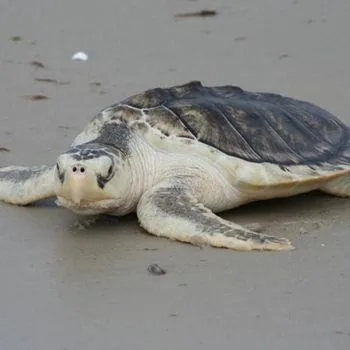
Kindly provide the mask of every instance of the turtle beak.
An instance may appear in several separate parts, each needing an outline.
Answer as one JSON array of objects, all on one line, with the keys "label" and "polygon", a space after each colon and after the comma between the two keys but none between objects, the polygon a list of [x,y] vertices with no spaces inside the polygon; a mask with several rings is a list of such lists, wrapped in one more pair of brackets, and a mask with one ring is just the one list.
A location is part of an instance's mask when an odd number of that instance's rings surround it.
[{"label": "turtle beak", "polygon": [[84,197],[87,179],[82,176],[73,176],[69,179],[70,183],[71,193],[71,198],[74,203],[78,205],[80,205],[81,201]]},{"label": "turtle beak", "polygon": [[62,196],[68,198],[74,202],[75,204],[80,205],[83,200],[88,200],[91,196],[90,192],[95,187],[93,186],[96,181],[93,176],[89,172],[85,165],[79,164],[72,164],[66,172],[64,181],[61,192]]}]

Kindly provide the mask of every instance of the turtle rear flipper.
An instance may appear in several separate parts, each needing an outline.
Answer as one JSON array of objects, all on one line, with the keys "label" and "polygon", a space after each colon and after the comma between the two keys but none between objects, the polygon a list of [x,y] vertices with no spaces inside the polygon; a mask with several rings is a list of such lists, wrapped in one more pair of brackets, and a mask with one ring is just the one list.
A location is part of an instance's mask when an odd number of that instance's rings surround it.
[{"label": "turtle rear flipper", "polygon": [[210,210],[198,202],[188,189],[176,183],[171,184],[161,184],[143,194],[137,208],[137,212],[140,223],[142,227],[152,234],[196,245],[205,245],[242,251],[261,250],[293,250],[294,248],[288,239],[264,235],[252,231],[234,223],[223,219],[216,215]]},{"label": "turtle rear flipper", "polygon": [[0,200],[13,204],[20,205],[24,205],[43,199],[50,197],[54,195],[54,166],[40,166],[32,167],[10,166],[8,167],[0,168]]},{"label": "turtle rear flipper", "polygon": [[328,182],[322,187],[321,186],[321,191],[325,192],[326,193],[340,197],[350,197],[350,174],[348,173],[345,174],[334,179]]}]

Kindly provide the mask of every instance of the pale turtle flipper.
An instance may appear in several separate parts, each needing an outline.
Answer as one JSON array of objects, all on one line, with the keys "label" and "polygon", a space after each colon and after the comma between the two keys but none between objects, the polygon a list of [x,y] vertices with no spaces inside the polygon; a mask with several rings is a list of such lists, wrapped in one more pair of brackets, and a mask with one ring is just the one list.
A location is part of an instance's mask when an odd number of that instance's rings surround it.
[{"label": "pale turtle flipper", "polygon": [[326,183],[321,189],[323,192],[334,195],[340,197],[350,197],[350,173],[348,173]]},{"label": "pale turtle flipper", "polygon": [[249,230],[243,227],[221,218],[198,202],[187,188],[177,184],[161,184],[144,193],[138,204],[137,213],[141,226],[147,231],[152,234],[197,245],[209,245],[215,247],[219,247],[242,251],[259,250],[290,250],[294,249],[289,240],[260,234]]},{"label": "pale turtle flipper", "polygon": [[19,166],[10,166],[8,167],[0,168],[0,200],[13,204],[20,205],[25,205],[54,195],[54,177],[55,167],[51,166],[23,167]]}]

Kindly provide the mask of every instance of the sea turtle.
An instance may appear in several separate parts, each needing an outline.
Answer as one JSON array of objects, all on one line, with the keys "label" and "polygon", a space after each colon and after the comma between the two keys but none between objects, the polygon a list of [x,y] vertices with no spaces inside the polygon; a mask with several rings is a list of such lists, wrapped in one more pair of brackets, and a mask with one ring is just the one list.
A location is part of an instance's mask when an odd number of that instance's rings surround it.
[{"label": "sea turtle", "polygon": [[338,196],[350,196],[350,146],[349,127],[333,115],[314,104],[272,93],[250,92],[235,86],[204,86],[196,80],[180,86],[151,89],[135,95],[100,111],[76,138],[70,148],[58,157],[54,166],[26,167],[11,166],[0,169],[0,199],[13,204],[24,205],[47,197],[56,196],[58,204],[80,214],[96,214],[105,213],[118,216],[136,211],[141,226],[151,234],[194,244],[203,244],[240,250],[289,250],[294,248],[288,239],[260,234],[219,217],[215,213],[234,208],[253,201],[292,196],[317,189]]}]

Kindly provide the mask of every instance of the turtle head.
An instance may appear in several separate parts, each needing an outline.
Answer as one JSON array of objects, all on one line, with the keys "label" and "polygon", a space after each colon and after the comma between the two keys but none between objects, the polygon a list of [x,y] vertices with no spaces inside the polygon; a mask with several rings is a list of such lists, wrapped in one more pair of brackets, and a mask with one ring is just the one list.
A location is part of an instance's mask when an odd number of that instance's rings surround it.
[{"label": "turtle head", "polygon": [[124,161],[121,153],[103,145],[91,143],[73,147],[58,157],[55,172],[55,191],[59,204],[72,210],[80,214],[94,214],[113,211],[118,209],[123,206],[129,185],[130,177],[126,174]]}]

